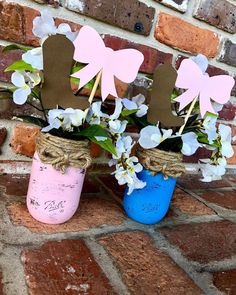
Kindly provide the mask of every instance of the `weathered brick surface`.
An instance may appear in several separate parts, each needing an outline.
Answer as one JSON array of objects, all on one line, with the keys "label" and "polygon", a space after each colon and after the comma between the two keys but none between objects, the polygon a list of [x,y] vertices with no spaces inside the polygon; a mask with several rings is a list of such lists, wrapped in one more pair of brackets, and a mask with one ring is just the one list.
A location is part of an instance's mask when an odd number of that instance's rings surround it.
[{"label": "weathered brick surface", "polygon": [[[29,7],[20,5],[16,3],[9,3],[5,1],[0,1],[0,39],[8,40],[12,42],[15,42],[23,44],[35,46],[39,46],[39,40],[33,35],[32,30],[33,25],[32,22],[36,16],[40,15],[39,11]],[[63,19],[57,18],[55,20],[56,25],[59,25],[61,22],[70,24],[73,31],[76,31],[80,29],[81,25],[68,21]]]},{"label": "weathered brick surface", "polygon": [[229,1],[223,0],[216,0],[218,1],[210,0],[201,0],[199,5],[194,15],[195,17],[208,23],[219,28],[231,33],[235,33],[236,31],[236,24],[235,20],[236,10],[236,5],[235,5]]},{"label": "weathered brick surface", "polygon": [[0,270],[0,295],[4,295],[3,290],[2,276],[2,272]]},{"label": "weathered brick surface", "polygon": [[65,6],[70,10],[75,11],[84,15],[89,16],[112,25],[117,26],[130,31],[140,34],[145,35],[149,35],[154,17],[155,11],[153,7],[148,6],[142,2],[135,0],[130,0],[129,2],[125,2],[121,0],[113,1],[105,0],[99,1],[99,5],[96,0],[83,0],[83,1],[65,0]]},{"label": "weathered brick surface", "polygon": [[29,180],[29,175],[11,174],[2,174],[4,175],[0,175],[0,186],[4,188],[5,194],[9,196],[25,196],[27,193],[28,186]]},{"label": "weathered brick surface", "polygon": [[231,295],[232,295],[236,294],[236,269],[231,269],[233,270],[229,270],[217,272],[213,273],[213,282],[216,287],[222,292],[224,292],[224,294]]},{"label": "weathered brick surface", "polygon": [[161,233],[168,239],[170,243],[178,247],[181,251],[188,259],[202,263],[207,263],[213,261],[219,261],[225,259],[230,258],[235,255],[236,247],[235,238],[236,240],[236,225],[228,221],[218,221],[220,222],[215,222],[195,224],[182,225],[172,228],[165,228],[161,229]]},{"label": "weathered brick surface", "polygon": [[155,0],[169,7],[179,11],[182,12],[186,12],[188,6],[189,0]]},{"label": "weathered brick surface", "polygon": [[94,294],[109,295],[116,294],[112,288],[109,281],[95,260],[90,251],[82,240],[64,240],[62,241],[51,241],[44,244],[39,248],[24,251],[22,255],[27,284],[29,289],[29,293],[33,295],[52,294],[50,295],[77,294]]},{"label": "weathered brick surface", "polygon": [[199,161],[199,159],[203,159],[208,158],[211,156],[212,152],[213,151],[210,151],[205,148],[198,148],[194,155],[190,156],[183,156],[183,161],[186,163],[198,163]]},{"label": "weathered brick surface", "polygon": [[101,198],[97,195],[91,195],[86,196],[82,195],[79,207],[73,218],[66,223],[59,225],[49,225],[41,223],[33,219],[29,213],[25,204],[19,203],[13,203],[8,206],[8,210],[13,224],[20,226],[25,226],[33,232],[42,233],[47,233],[47,234],[63,232],[75,232],[84,231],[105,225],[118,225],[122,224],[124,220],[124,216],[123,211],[117,204],[111,200],[106,200]]},{"label": "weathered brick surface", "polygon": [[234,120],[234,119],[236,115],[236,103],[234,103],[228,102],[228,103],[224,105],[223,109],[219,112],[219,118],[225,120]]},{"label": "weathered brick surface", "polygon": [[143,45],[128,41],[128,40],[113,36],[107,35],[105,35],[104,39],[105,45],[115,50],[130,48],[133,48],[138,50],[142,52],[144,56],[144,61],[140,68],[140,71],[146,73],[153,73],[155,69],[159,64],[166,63],[171,63],[172,61],[172,54],[166,53],[163,52],[151,47],[144,45]]},{"label": "weathered brick surface", "polygon": [[221,61],[227,64],[234,66],[236,66],[236,44],[232,42],[232,41],[228,39],[224,44],[222,51],[222,53],[219,59]]},{"label": "weathered brick surface", "polygon": [[22,54],[20,50],[16,50],[4,53],[2,52],[3,46],[0,46],[0,80],[4,82],[9,82],[11,78],[11,74],[13,73],[9,72],[5,73],[4,70],[15,61],[20,59]]},{"label": "weathered brick surface", "polygon": [[14,129],[11,142],[11,146],[15,153],[21,154],[27,156],[32,157],[35,151],[35,139],[40,129],[38,127],[30,126],[23,124],[18,124]]},{"label": "weathered brick surface", "polygon": [[234,152],[234,155],[230,158],[227,159],[227,163],[230,165],[235,165],[236,163],[236,147],[234,144],[233,148]]},{"label": "weathered brick surface", "polygon": [[233,210],[236,210],[236,201],[235,203],[236,197],[236,190],[231,190],[233,191],[218,191],[220,192],[214,191],[207,191],[200,196],[209,202],[210,202],[225,208]]},{"label": "weathered brick surface", "polygon": [[6,138],[7,134],[7,129],[5,127],[1,127],[0,130],[0,149],[3,144]]},{"label": "weathered brick surface", "polygon": [[211,209],[192,197],[192,196],[182,190],[178,188],[176,188],[171,202],[172,206],[176,207],[178,209],[183,213],[189,215],[194,215],[198,216],[205,215],[211,215],[216,213]]},{"label": "weathered brick surface", "polygon": [[41,4],[47,4],[52,6],[56,8],[59,7],[60,4],[59,0],[32,0],[34,1]]},{"label": "weathered brick surface", "polygon": [[109,253],[113,257],[121,272],[122,278],[132,293],[137,295],[160,294],[170,295],[174,294],[178,295],[189,294],[193,295],[198,294],[202,294],[202,292],[193,282],[170,258],[155,247],[148,235],[141,232],[124,232],[122,233],[117,233],[102,237],[99,241],[106,248]]},{"label": "weathered brick surface", "polygon": [[200,181],[201,176],[199,175],[193,175],[189,174],[182,177],[180,177],[177,179],[177,183],[182,187],[186,189],[191,189],[195,190],[202,189],[208,189],[212,188],[214,189],[216,188],[231,187],[231,184],[227,181],[227,177],[226,176],[221,180],[219,180],[208,183]]},{"label": "weathered brick surface", "polygon": [[201,53],[209,57],[215,57],[217,53],[219,44],[219,38],[216,33],[212,32],[212,31],[200,28],[177,17],[164,13],[160,13],[158,22],[156,27],[155,34],[156,39],[160,42],[183,51],[185,51],[197,54],[197,53]]}]

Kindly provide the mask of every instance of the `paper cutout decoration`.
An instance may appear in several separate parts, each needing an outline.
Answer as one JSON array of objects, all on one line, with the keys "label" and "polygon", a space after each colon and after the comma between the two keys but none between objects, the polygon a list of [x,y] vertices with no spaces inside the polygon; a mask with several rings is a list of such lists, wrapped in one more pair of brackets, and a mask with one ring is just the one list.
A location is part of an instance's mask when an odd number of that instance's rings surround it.
[{"label": "paper cutout decoration", "polygon": [[188,90],[176,98],[176,101],[180,103],[179,111],[183,109],[197,97],[199,97],[200,113],[203,118],[206,112],[216,113],[212,106],[211,99],[220,104],[225,104],[230,98],[230,94],[235,82],[233,78],[227,75],[221,75],[210,77],[206,74],[203,74],[200,68],[195,62],[190,59],[184,59],[179,68],[176,83],[176,87],[186,89]]},{"label": "paper cutout decoration", "polygon": [[43,50],[44,76],[44,82],[42,88],[41,95],[42,103],[45,109],[56,108],[57,105],[64,108],[70,107],[75,108],[85,109],[89,107],[89,102],[78,97],[73,94],[70,83],[70,75],[73,62],[74,46],[72,42],[63,35],[58,34],[49,37],[43,44],[42,48]]},{"label": "paper cutout decoration", "polygon": [[143,54],[137,50],[133,49],[124,49],[116,51],[110,48],[106,47],[100,35],[92,28],[88,26],[83,26],[74,42],[75,50],[74,59],[79,62],[87,64],[84,68],[72,75],[72,76],[80,79],[80,83],[79,88],[81,88],[97,75],[102,70],[101,87],[101,93],[103,101],[106,99],[109,94],[113,95],[114,97],[118,96],[115,86],[114,77],[126,83],[130,83],[134,81],[137,75],[139,69],[144,59]]},{"label": "paper cutout decoration", "polygon": [[170,98],[174,88],[177,76],[176,70],[169,64],[165,64],[158,66],[154,73],[154,78],[152,88],[151,99],[147,116],[148,121],[153,124],[160,122],[166,127],[170,127],[179,126],[183,125],[184,121],[181,117],[176,116],[172,115],[171,102]]}]

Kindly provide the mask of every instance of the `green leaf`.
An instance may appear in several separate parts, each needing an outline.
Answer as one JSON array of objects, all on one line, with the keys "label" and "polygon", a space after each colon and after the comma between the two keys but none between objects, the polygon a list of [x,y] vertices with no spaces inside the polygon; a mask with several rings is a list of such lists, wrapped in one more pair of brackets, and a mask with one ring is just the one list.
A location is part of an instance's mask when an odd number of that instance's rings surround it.
[{"label": "green leaf", "polygon": [[97,140],[93,137],[94,138],[90,138],[91,141],[97,144],[103,148],[105,150],[116,156],[117,156],[117,153],[115,148],[113,144],[111,139],[109,138],[107,138],[107,139],[103,141],[99,141]]},{"label": "green leaf", "polygon": [[126,117],[137,112],[138,110],[139,109],[128,110],[126,109],[122,111],[121,114],[123,117]]},{"label": "green leaf", "polygon": [[75,135],[79,136],[83,136],[91,139],[92,138],[96,137],[97,136],[109,137],[109,135],[107,131],[99,125],[94,124],[87,128],[75,134]]},{"label": "green leaf", "polygon": [[22,60],[18,60],[20,61],[17,61],[8,67],[6,68],[4,72],[6,72],[18,70],[23,70],[30,71],[32,72],[37,71],[37,70],[33,68],[30,64],[27,63]]},{"label": "green leaf", "polygon": [[[71,74],[73,74],[79,71],[83,68],[84,68],[84,65],[80,65],[82,64],[75,66],[74,66],[71,71]],[[95,82],[95,80],[93,79],[87,83],[84,87],[84,88],[88,89],[92,89]],[[74,77],[70,77],[72,83],[76,85],[79,85],[80,81],[80,79]]]},{"label": "green leaf", "polygon": [[31,116],[24,115],[20,116],[17,116],[17,118],[21,119],[25,122],[30,123],[37,125],[41,127],[45,127],[49,124],[46,121],[40,118],[38,118]]},{"label": "green leaf", "polygon": [[14,50],[21,50],[25,52],[29,51],[30,50],[32,49],[27,47],[26,47],[15,44],[10,44],[12,45],[5,46],[2,50],[3,53]]}]

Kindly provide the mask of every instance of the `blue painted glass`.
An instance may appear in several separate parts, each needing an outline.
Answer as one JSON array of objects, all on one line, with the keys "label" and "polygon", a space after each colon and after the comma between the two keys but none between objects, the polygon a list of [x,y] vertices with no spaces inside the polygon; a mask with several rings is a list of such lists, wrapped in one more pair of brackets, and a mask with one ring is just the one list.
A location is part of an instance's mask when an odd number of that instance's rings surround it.
[{"label": "blue painted glass", "polygon": [[141,223],[146,224],[154,224],[158,222],[163,219],[167,212],[169,207],[170,203],[176,184],[176,178],[169,177],[165,181],[163,174],[159,173],[155,176],[148,170],[145,169],[138,174],[139,178],[147,183],[146,187],[142,189],[137,189],[133,191],[129,196],[126,189],[124,200],[124,209],[127,215],[132,219]]}]

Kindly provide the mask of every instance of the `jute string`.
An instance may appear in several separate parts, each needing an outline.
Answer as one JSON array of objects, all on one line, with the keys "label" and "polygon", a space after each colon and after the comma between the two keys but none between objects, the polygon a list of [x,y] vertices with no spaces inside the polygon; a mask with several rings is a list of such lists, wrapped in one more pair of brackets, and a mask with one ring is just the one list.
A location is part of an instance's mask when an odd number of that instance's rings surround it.
[{"label": "jute string", "polygon": [[36,149],[40,159],[43,163],[47,164],[51,164],[55,169],[65,173],[67,167],[71,166],[77,168],[81,169],[85,169],[89,167],[92,161],[90,154],[89,146],[89,142],[84,140],[85,141],[79,141],[71,140],[53,136],[47,133],[39,133],[36,139]]},{"label": "jute string", "polygon": [[144,149],[140,147],[139,147],[137,151],[137,154],[141,164],[147,169],[156,174],[159,172],[163,173],[165,180],[169,177],[173,177],[175,178],[180,176],[185,172],[185,168],[182,162],[182,155],[177,153],[172,152],[168,152],[153,148],[154,149]]}]

